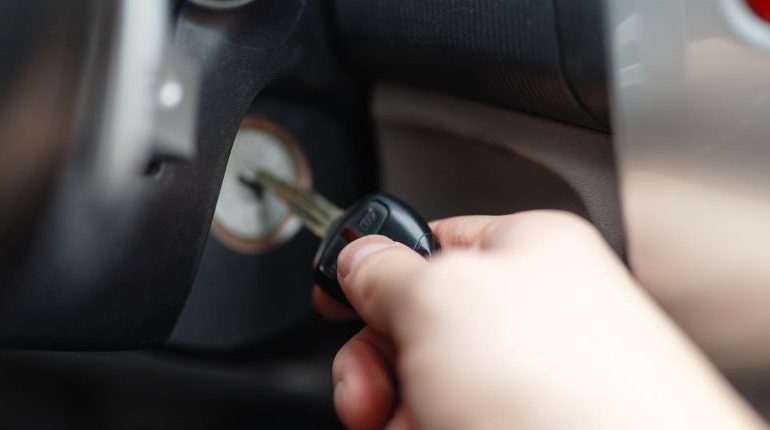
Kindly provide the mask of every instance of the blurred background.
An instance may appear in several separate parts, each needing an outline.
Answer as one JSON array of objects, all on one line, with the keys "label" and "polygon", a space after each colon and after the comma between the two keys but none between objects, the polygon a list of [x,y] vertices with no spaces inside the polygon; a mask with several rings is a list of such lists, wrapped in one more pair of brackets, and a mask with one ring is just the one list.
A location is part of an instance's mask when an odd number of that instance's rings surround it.
[{"label": "blurred background", "polygon": [[[301,187],[313,187],[343,209],[371,191],[384,190],[401,197],[429,219],[471,213],[502,214],[540,207],[568,210],[591,220],[652,293],[757,405],[766,403],[765,376],[770,349],[728,330],[712,330],[732,308],[713,303],[750,303],[744,319],[732,326],[768,334],[762,316],[769,302],[745,299],[769,278],[766,254],[755,240],[769,231],[762,209],[720,195],[744,195],[751,203],[767,201],[767,129],[770,37],[764,0],[588,1],[340,0],[3,0],[0,4],[0,347],[0,428],[283,428],[338,428],[331,397],[330,363],[338,347],[361,327],[358,323],[332,324],[316,315],[311,305],[312,260],[319,241],[270,196],[257,195],[236,179],[243,168],[263,168]],[[744,271],[743,283],[730,283],[736,266]],[[719,263],[729,249],[730,264]],[[728,232],[717,225],[740,225]]]}]

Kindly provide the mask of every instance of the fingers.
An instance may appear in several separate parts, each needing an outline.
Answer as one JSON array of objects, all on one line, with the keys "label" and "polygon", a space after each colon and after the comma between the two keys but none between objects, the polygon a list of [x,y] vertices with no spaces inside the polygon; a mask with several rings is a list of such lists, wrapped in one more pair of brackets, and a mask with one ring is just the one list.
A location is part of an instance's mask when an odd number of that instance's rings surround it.
[{"label": "fingers", "polygon": [[347,427],[353,429],[382,429],[391,416],[395,401],[395,389],[392,373],[393,349],[388,340],[369,328],[364,328],[341,348],[334,360],[333,368],[334,392],[334,401],[338,416]]},{"label": "fingers", "polygon": [[405,246],[382,236],[367,236],[348,245],[341,253],[338,259],[338,274],[343,291],[351,304],[361,318],[380,332],[390,333],[393,321],[397,318],[403,296],[417,281],[421,272],[429,263],[418,254]]},{"label": "fingers", "polygon": [[433,221],[430,225],[437,239],[444,249],[459,248],[474,248],[489,249],[510,248],[519,244],[530,245],[541,238],[548,239],[560,234],[573,235],[577,232],[596,231],[586,220],[569,212],[553,210],[534,210],[503,216],[462,216]]},{"label": "fingers", "polygon": [[481,244],[482,233],[492,224],[504,217],[496,216],[460,216],[432,221],[430,226],[435,236],[443,248],[462,248],[479,247]]},{"label": "fingers", "polygon": [[[585,243],[585,235],[592,235],[589,242],[603,243],[593,227],[588,222],[576,215],[561,211],[547,210],[537,210],[502,216],[464,216],[438,220],[431,223],[434,234],[444,249],[463,248],[477,248],[483,250],[504,249],[525,251],[534,248],[552,248],[557,244],[564,252],[564,242],[578,244]],[[405,289],[415,282],[415,274],[426,266],[426,262],[402,245],[380,236],[368,236],[357,241],[345,248],[339,257],[340,279],[344,291],[353,307],[364,320],[375,325],[378,330],[387,332],[389,328],[388,321],[397,305],[393,298],[400,297]],[[314,302],[321,313],[335,321],[353,318],[355,313],[338,303],[316,288],[313,292]],[[362,270],[351,270],[360,263],[367,267]],[[566,241],[565,237],[576,239]]]}]

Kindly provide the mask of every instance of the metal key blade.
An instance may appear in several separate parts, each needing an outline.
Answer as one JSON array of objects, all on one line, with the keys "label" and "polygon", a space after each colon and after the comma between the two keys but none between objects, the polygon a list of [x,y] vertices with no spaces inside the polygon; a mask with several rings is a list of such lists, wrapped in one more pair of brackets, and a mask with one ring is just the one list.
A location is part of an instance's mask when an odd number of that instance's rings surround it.
[{"label": "metal key blade", "polygon": [[321,239],[325,237],[334,221],[341,217],[344,212],[322,196],[312,191],[300,189],[274,176],[268,172],[261,170],[252,175],[254,180],[273,192],[285,202],[289,210],[300,219],[307,228]]}]

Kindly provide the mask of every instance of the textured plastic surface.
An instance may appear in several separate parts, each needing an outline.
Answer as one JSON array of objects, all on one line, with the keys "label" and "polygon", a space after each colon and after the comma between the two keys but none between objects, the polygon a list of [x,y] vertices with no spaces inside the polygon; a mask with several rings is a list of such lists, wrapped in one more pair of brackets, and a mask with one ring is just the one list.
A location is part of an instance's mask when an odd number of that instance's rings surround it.
[{"label": "textured plastic surface", "polygon": [[[294,29],[292,48],[285,54],[292,59],[253,103],[249,113],[277,124],[289,134],[304,153],[310,165],[313,188],[337,204],[347,208],[377,188],[378,169],[375,160],[374,139],[369,128],[367,104],[362,89],[336,58],[331,29],[328,25],[328,9],[320,2],[308,2],[303,17]],[[214,237],[209,238],[192,290],[170,339],[170,345],[187,349],[214,351],[227,351],[250,347],[300,324],[315,315],[310,294],[314,273],[312,262],[320,241],[308,231],[302,231],[289,242],[277,248],[253,255],[239,253],[225,247]]]},{"label": "textured plastic surface", "polygon": [[325,292],[342,303],[348,303],[337,280],[337,258],[344,247],[354,239],[362,236],[379,234],[401,243],[428,258],[439,246],[426,222],[408,205],[392,196],[379,192],[364,199],[346,212],[322,243],[316,255],[314,264],[316,268],[315,281]]},{"label": "textured plastic surface", "polygon": [[[602,9],[599,1],[575,2],[540,0],[478,1],[450,0],[336,0],[337,18],[350,58],[358,67],[377,78],[428,88],[490,103],[504,107],[523,110],[588,127],[604,130],[606,119],[596,119],[573,90],[571,80],[579,81],[580,88],[605,88],[601,17]],[[592,91],[591,105],[606,106],[606,92]],[[559,39],[563,36],[587,41],[562,46]],[[577,48],[583,51],[577,57],[564,50]],[[583,18],[571,20],[578,10]],[[567,70],[565,59],[572,65]],[[567,71],[578,74],[572,78]],[[583,57],[582,64],[575,61]]]},{"label": "textured plastic surface", "polygon": [[[174,42],[178,52],[203,74],[199,111],[201,119],[196,141],[197,157],[189,162],[168,162],[153,176],[135,172],[128,182],[129,193],[105,193],[104,168],[93,155],[105,151],[103,139],[72,139],[67,156],[60,160],[62,168],[54,173],[56,188],[47,199],[46,208],[20,261],[0,277],[6,279],[0,299],[0,346],[48,349],[118,349],[147,347],[163,343],[172,329],[188,295],[204,247],[229,150],[241,118],[258,93],[287,61],[289,37],[304,9],[300,0],[263,0],[236,13],[219,15],[191,6],[184,6],[175,27]],[[90,34],[102,37],[97,26]],[[99,2],[106,7],[116,2]]]}]

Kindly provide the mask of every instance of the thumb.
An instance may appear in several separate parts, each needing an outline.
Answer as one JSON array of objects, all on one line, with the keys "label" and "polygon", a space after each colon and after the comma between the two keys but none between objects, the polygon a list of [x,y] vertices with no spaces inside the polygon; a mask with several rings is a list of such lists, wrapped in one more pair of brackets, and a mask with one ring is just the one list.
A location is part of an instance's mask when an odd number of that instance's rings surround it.
[{"label": "thumb", "polygon": [[415,280],[428,264],[424,258],[404,245],[383,236],[367,236],[353,242],[343,249],[338,258],[338,277],[343,291],[351,305],[365,322],[382,333],[392,333],[393,322],[397,320],[404,293],[414,286]]}]

